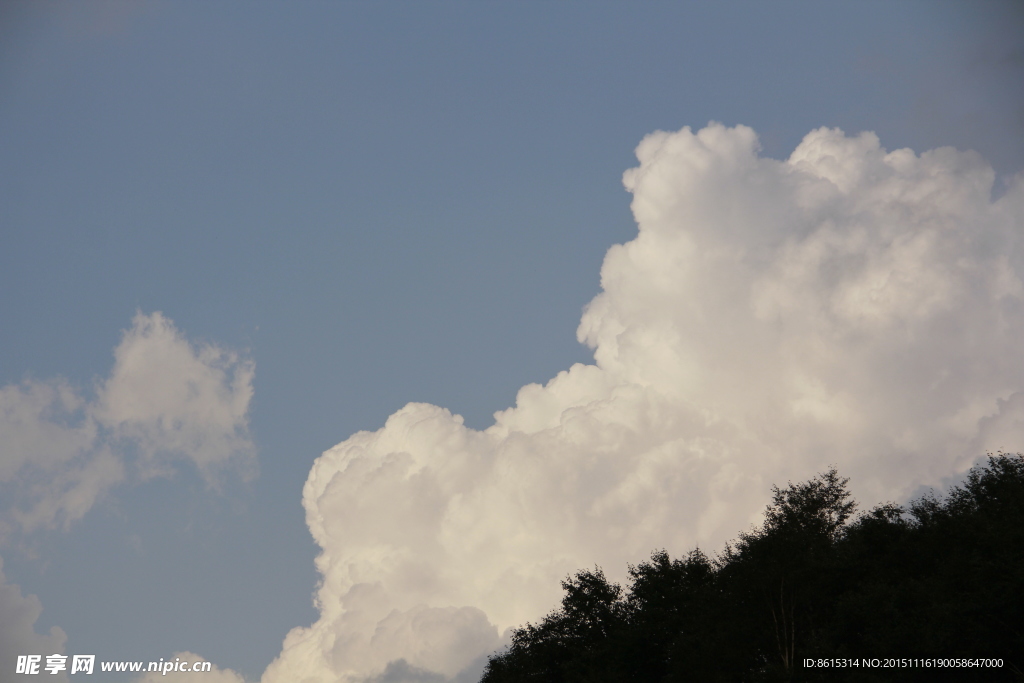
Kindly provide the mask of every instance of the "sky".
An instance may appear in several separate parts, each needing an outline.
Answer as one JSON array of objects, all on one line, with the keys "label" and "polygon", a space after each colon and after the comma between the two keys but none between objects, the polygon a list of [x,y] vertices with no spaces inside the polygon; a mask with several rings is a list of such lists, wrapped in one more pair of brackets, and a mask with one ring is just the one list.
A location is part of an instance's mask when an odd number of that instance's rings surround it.
[{"label": "sky", "polygon": [[950,485],[987,451],[1024,451],[1024,91],[1024,10],[1019,2],[889,2],[221,3],[88,1],[0,5],[0,670],[11,676],[18,654],[95,654],[98,661],[209,660],[218,673],[159,677],[234,683],[472,682],[511,629],[554,608],[565,575],[598,564],[615,580],[660,547],[677,556],[697,545],[713,551],[760,518],[772,485],[805,479],[836,464],[864,507]]}]

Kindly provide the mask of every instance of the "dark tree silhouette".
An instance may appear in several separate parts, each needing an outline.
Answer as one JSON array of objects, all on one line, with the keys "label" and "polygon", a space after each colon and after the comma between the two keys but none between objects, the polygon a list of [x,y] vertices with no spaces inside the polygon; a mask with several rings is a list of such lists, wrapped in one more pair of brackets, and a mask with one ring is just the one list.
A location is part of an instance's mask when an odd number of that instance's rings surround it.
[{"label": "dark tree silhouette", "polygon": [[[510,648],[490,658],[482,683],[537,681],[557,683],[595,682],[760,681],[1024,680],[1024,456],[998,454],[972,469],[962,484],[953,488],[943,500],[930,494],[903,507],[889,502],[854,518],[856,504],[834,467],[807,482],[774,489],[761,526],[741,535],[713,560],[697,549],[676,560],[664,550],[655,551],[649,561],[630,567],[627,590],[609,582],[599,567],[565,579],[563,604],[538,624],[515,629]],[[1002,668],[959,668],[955,671],[921,668],[882,669],[862,665],[865,658],[998,658]],[[859,665],[836,668],[805,667],[805,659],[839,659]]]}]

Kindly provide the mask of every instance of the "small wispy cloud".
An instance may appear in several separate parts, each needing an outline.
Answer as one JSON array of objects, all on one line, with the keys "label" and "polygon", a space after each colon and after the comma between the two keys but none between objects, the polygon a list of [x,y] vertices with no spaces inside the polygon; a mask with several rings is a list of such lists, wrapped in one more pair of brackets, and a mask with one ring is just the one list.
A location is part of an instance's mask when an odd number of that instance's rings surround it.
[{"label": "small wispy cloud", "polygon": [[[64,651],[67,635],[58,627],[52,627],[48,634],[40,634],[36,632],[35,625],[42,611],[41,603],[35,595],[23,595],[19,587],[8,582],[3,572],[3,564],[0,558],[0,662],[4,667],[5,675],[14,671],[18,656],[59,653]],[[66,671],[53,676],[52,680],[58,683],[68,683]]]},{"label": "small wispy cloud", "polygon": [[255,448],[248,434],[247,413],[252,394],[253,363],[233,352],[209,345],[196,348],[159,312],[148,315],[138,313],[114,353],[114,368],[90,398],[63,380],[29,380],[0,388],[0,489],[14,506],[1,512],[8,531],[30,532],[39,529],[66,528],[86,514],[101,496],[119,483],[172,475],[177,462],[191,462],[212,487],[226,469],[250,478],[256,471]]},{"label": "small wispy cloud", "polygon": [[[242,676],[230,669],[222,669],[212,664],[210,670],[197,673],[193,671],[172,670],[156,672],[148,672],[135,680],[135,683],[194,683],[198,680],[208,683],[247,683]],[[163,661],[177,663],[183,663],[189,666],[208,661],[203,657],[191,652],[186,651],[175,653]]]}]

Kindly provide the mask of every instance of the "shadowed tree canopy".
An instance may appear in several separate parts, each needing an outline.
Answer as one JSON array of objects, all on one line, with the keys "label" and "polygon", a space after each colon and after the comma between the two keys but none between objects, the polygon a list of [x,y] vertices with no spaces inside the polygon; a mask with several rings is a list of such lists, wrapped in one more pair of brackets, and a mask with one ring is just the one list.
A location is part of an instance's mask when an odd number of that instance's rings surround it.
[{"label": "shadowed tree canopy", "polygon": [[[950,677],[960,681],[1024,680],[1024,456],[999,453],[971,470],[962,484],[953,487],[943,499],[931,494],[903,506],[886,503],[858,516],[845,479],[833,468],[806,482],[773,488],[762,526],[741,534],[713,559],[696,549],[676,560],[660,549],[646,562],[630,567],[628,588],[609,582],[600,568],[581,571],[563,581],[563,604],[538,623],[515,629],[509,649],[491,657],[481,683],[541,681],[545,683],[719,681],[924,681]],[[864,659],[1000,658],[1000,668],[969,667],[948,672],[929,667],[889,669],[864,666]],[[805,659],[844,660],[857,666],[820,668],[805,666]]]}]

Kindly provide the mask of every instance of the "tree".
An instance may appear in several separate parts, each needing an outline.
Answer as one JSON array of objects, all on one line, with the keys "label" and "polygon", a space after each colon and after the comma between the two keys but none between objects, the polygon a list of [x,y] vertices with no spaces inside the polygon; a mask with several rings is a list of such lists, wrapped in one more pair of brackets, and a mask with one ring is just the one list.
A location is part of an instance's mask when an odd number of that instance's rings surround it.
[{"label": "tree", "polygon": [[[561,582],[564,593],[561,609],[549,613],[539,625],[528,624],[513,631],[511,646],[506,653],[495,655],[489,661],[482,680],[488,683],[502,683],[509,681],[535,680],[553,683],[576,680],[586,673],[596,674],[600,669],[593,670],[593,660],[599,658],[601,648],[609,638],[621,616],[621,587],[608,581],[601,569],[595,567],[594,571],[583,570]],[[592,675],[591,680],[600,680]]]},{"label": "tree", "polygon": [[842,536],[844,526],[857,507],[847,488],[848,479],[840,477],[834,467],[806,482],[789,485],[784,489],[772,486],[773,500],[767,507],[761,529],[741,534],[735,545],[728,545],[719,563],[731,589],[733,609],[753,615],[759,614],[767,627],[756,634],[763,651],[771,650],[777,659],[776,665],[766,664],[766,672],[778,667],[783,677],[790,677],[796,664],[798,641],[808,641],[814,637],[817,628],[828,617],[831,568],[835,561],[835,544]]},{"label": "tree", "polygon": [[[973,469],[944,499],[930,494],[905,506],[885,503],[853,519],[856,505],[834,467],[806,482],[773,489],[761,526],[741,535],[713,560],[697,549],[675,560],[663,549],[653,553],[650,560],[629,568],[630,583],[626,591],[608,581],[599,567],[565,579],[562,606],[538,624],[516,629],[510,649],[491,658],[482,681],[489,683],[536,681],[555,683],[672,683],[686,681],[894,681],[893,672],[859,668],[823,669],[802,667],[803,658],[1000,658],[1005,667],[957,669],[957,681],[1024,680],[1024,456],[999,454]],[[937,676],[933,668],[899,670],[898,681],[931,681]]]}]

